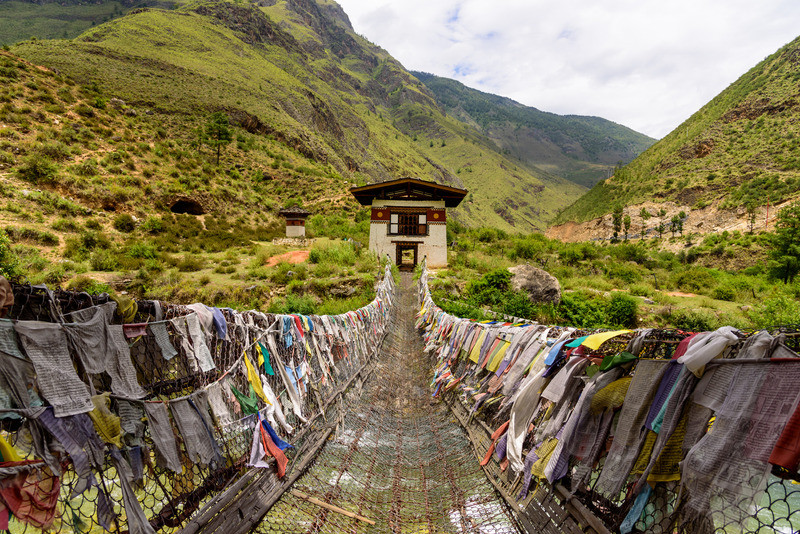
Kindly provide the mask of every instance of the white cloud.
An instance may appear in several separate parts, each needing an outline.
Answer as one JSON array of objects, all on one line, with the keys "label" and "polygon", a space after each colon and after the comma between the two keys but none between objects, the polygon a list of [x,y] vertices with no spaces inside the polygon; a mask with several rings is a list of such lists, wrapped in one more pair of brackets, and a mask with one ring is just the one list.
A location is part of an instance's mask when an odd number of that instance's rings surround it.
[{"label": "white cloud", "polygon": [[658,138],[665,135],[763,58],[795,38],[800,27],[800,3],[795,0],[580,0],[414,0],[339,0],[358,32],[385,49],[411,70],[420,70],[455,79],[477,89],[509,97],[536,108],[562,114],[598,115]]}]

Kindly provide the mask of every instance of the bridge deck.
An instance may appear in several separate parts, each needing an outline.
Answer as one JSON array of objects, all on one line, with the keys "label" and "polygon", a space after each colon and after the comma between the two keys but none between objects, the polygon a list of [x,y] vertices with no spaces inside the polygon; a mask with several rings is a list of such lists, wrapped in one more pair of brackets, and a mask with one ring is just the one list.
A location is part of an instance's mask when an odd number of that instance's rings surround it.
[{"label": "bridge deck", "polygon": [[365,381],[362,395],[352,397],[344,410],[337,433],[318,456],[313,465],[273,507],[255,530],[262,533],[416,533],[451,532],[512,533],[519,532],[503,500],[498,497],[477,462],[466,435],[443,404],[431,398],[429,360],[424,356],[420,339],[414,328],[414,316],[417,304],[410,273],[402,273],[397,314],[374,370]]}]

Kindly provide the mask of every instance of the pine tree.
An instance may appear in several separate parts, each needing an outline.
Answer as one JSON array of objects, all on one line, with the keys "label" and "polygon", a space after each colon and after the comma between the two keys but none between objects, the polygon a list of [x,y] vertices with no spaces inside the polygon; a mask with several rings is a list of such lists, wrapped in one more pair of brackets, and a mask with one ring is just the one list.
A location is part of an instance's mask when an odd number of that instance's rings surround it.
[{"label": "pine tree", "polygon": [[222,147],[228,144],[232,141],[233,137],[228,117],[224,112],[215,112],[209,116],[204,131],[204,142],[212,148],[216,150],[216,165],[219,165],[220,155]]},{"label": "pine tree", "polygon": [[646,224],[648,219],[652,216],[647,210],[644,206],[640,211],[639,215],[641,219],[642,223],[641,239],[645,239],[647,230]]},{"label": "pine tree", "polygon": [[773,276],[782,280],[786,283],[791,283],[800,271],[800,202],[795,202],[794,204],[783,209],[778,213],[775,232],[771,239],[770,262],[770,270]]},{"label": "pine tree", "polygon": [[622,227],[623,209],[620,205],[614,208],[612,214],[612,218],[613,234],[612,241],[617,241],[618,239],[619,233]]}]

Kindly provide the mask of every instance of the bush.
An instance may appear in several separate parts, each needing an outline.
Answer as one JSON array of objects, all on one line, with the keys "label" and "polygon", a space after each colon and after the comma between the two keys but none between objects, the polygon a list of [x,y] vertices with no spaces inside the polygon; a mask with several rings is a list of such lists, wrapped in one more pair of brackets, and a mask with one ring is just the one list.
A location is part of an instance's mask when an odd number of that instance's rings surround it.
[{"label": "bush", "polygon": [[315,313],[316,304],[312,296],[308,295],[303,295],[289,294],[283,299],[273,301],[268,309],[272,313],[291,313],[305,315],[311,315]]},{"label": "bush", "polygon": [[128,214],[123,213],[116,216],[113,221],[113,227],[120,232],[129,233],[136,229],[136,223],[132,216]]},{"label": "bush", "polygon": [[195,255],[185,254],[181,260],[177,264],[178,270],[181,272],[193,272],[201,270],[205,267],[205,261],[201,258]]},{"label": "bush", "polygon": [[115,257],[111,253],[111,252],[102,248],[91,253],[90,260],[91,268],[96,271],[115,271],[118,267],[118,263]]},{"label": "bush", "polygon": [[595,294],[584,292],[564,293],[558,309],[559,315],[562,321],[566,324],[587,328],[595,328],[600,327],[606,324],[606,303],[602,296]]},{"label": "bush", "polygon": [[508,255],[512,260],[516,260],[520,259],[529,260],[537,259],[544,254],[547,248],[545,244],[540,241],[524,240],[516,242]]},{"label": "bush", "polygon": [[698,292],[716,285],[716,281],[707,269],[698,267],[694,268],[690,268],[674,274],[670,279],[679,290],[691,292]]},{"label": "bush", "polygon": [[59,237],[51,233],[31,228],[19,227],[11,227],[6,230],[9,237],[15,242],[24,241],[33,242],[43,246],[56,246],[60,244]]},{"label": "bush", "polygon": [[612,297],[607,309],[607,319],[610,324],[631,328],[635,328],[637,324],[638,308],[638,303],[636,299],[624,293],[615,292]]},{"label": "bush", "polygon": [[60,218],[53,222],[51,226],[54,230],[65,232],[71,232],[76,233],[80,231],[80,224],[73,219],[64,218]]},{"label": "bush", "polygon": [[11,247],[11,242],[4,230],[0,230],[0,275],[4,276],[9,279],[15,279],[21,275],[19,264],[19,259],[17,255]]},{"label": "bush", "polygon": [[72,259],[76,261],[83,261],[94,251],[98,249],[103,250],[111,247],[111,242],[102,232],[86,231],[79,236],[67,239],[65,248],[63,253],[64,257]]},{"label": "bush", "polygon": [[336,243],[325,246],[312,248],[309,254],[309,263],[316,264],[321,264],[328,263],[340,266],[348,266],[355,265],[357,258],[361,255],[362,247],[353,241],[347,241]]},{"label": "bush", "polygon": [[75,291],[82,291],[93,294],[109,293],[111,290],[109,285],[95,280],[85,275],[81,275],[72,279],[66,286],[67,289]]},{"label": "bush", "polygon": [[467,287],[467,293],[471,300],[473,300],[479,305],[488,305],[492,306],[496,305],[504,300],[505,294],[509,288],[510,280],[513,274],[507,269],[498,269],[483,275],[480,279],[471,281]]},{"label": "bush", "polygon": [[37,155],[30,155],[24,159],[22,164],[18,167],[16,172],[18,177],[37,185],[42,184],[51,184],[55,182],[57,171],[57,166],[48,158]]},{"label": "bush", "polygon": [[720,285],[712,290],[712,296],[714,299],[732,302],[736,300],[736,292],[735,288],[725,285]]},{"label": "bush", "polygon": [[670,314],[669,320],[675,328],[682,330],[694,332],[699,332],[710,331],[715,329],[718,321],[712,313],[700,310],[678,309]]},{"label": "bush", "polygon": [[157,252],[155,246],[149,243],[141,242],[136,242],[129,247],[127,253],[131,258],[150,259],[155,259],[157,256]]},{"label": "bush", "polygon": [[143,231],[152,234],[158,234],[163,231],[164,227],[162,220],[152,216],[149,217],[142,223],[141,228]]},{"label": "bush", "polygon": [[80,176],[89,177],[97,175],[98,171],[98,167],[96,162],[93,158],[89,158],[73,166],[72,169],[74,173]]},{"label": "bush", "polygon": [[293,280],[305,280],[307,276],[307,270],[305,264],[291,264],[287,262],[281,262],[275,267],[275,271],[269,276],[270,280],[279,285],[286,285]]},{"label": "bush", "polygon": [[765,299],[762,303],[754,308],[750,313],[750,318],[756,328],[767,328],[785,325],[797,324],[800,317],[800,302],[793,298],[787,295],[778,295],[773,297]]},{"label": "bush", "polygon": [[36,151],[39,155],[54,161],[64,161],[70,157],[70,152],[68,147],[64,143],[58,142],[52,142],[43,144],[37,147]]},{"label": "bush", "polygon": [[605,266],[605,272],[608,277],[616,279],[626,284],[630,284],[638,282],[642,280],[641,269],[637,266],[624,263],[609,262]]}]

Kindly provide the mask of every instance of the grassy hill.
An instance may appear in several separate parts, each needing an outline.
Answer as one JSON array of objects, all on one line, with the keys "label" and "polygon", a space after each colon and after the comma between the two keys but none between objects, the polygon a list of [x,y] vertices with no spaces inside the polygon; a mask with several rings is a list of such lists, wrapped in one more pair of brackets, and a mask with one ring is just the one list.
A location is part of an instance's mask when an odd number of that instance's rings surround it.
[{"label": "grassy hill", "polygon": [[456,81],[420,72],[412,73],[430,89],[449,115],[475,127],[495,142],[502,151],[527,165],[556,174],[589,188],[608,175],[610,168],[622,163],[627,163],[655,142],[652,138],[610,121],[597,117],[570,115],[563,116],[528,107],[507,98],[474,90]]},{"label": "grassy hill", "polygon": [[[442,113],[431,93],[386,52],[353,33],[345,13],[333,2],[297,0],[259,8],[247,3],[193,2],[174,10],[141,9],[90,30],[72,41],[27,41],[12,47],[13,53],[70,76],[81,86],[97,88],[104,95],[118,97],[134,107],[188,120],[222,109],[251,134],[276,139],[353,184],[411,175],[466,187],[472,195],[453,215],[466,224],[495,226],[512,232],[542,229],[547,220],[582,193],[584,189],[558,176],[526,167],[498,150],[494,144],[475,129]],[[180,136],[192,137],[188,129]]]},{"label": "grassy hill", "polygon": [[91,2],[86,2],[79,0],[10,0],[0,2],[0,44],[12,44],[26,39],[35,38],[39,39],[72,38],[94,26],[118,17],[137,7],[155,6],[170,8],[179,1],[161,0],[102,0]]},{"label": "grassy hill", "polygon": [[750,70],[672,132],[626,166],[618,170],[612,178],[601,182],[558,216],[554,222],[586,221],[611,212],[615,205],[629,206],[649,200],[670,201],[696,210],[712,205],[721,210],[740,209],[749,205],[755,207],[776,203],[798,196],[800,184],[800,38],[788,44]]}]

